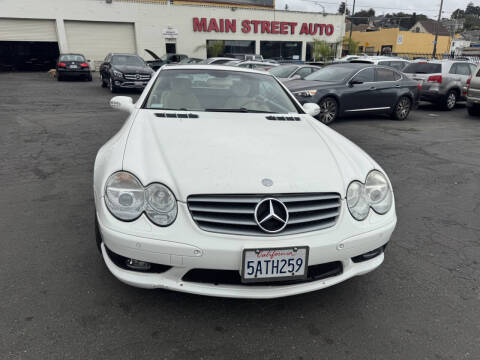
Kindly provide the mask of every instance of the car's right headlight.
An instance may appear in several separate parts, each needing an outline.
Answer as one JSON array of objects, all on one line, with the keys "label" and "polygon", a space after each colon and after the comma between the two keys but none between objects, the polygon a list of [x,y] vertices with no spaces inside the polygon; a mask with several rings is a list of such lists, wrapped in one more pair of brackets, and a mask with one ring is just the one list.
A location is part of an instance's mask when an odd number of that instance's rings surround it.
[{"label": "car's right headlight", "polygon": [[368,174],[364,184],[358,181],[354,181],[348,186],[346,199],[348,208],[352,216],[357,220],[362,221],[367,217],[371,207],[377,214],[386,214],[390,209],[393,202],[393,194],[387,179],[384,174],[377,170],[373,170]]},{"label": "car's right headlight", "polygon": [[309,90],[304,90],[293,92],[294,96],[295,95],[306,97],[311,97],[315,95],[316,95],[317,91],[316,89],[311,89]]},{"label": "car's right headlight", "polygon": [[145,200],[145,195],[143,186],[135,176],[127,172],[121,171],[113,174],[107,180],[105,188],[105,203],[112,214],[118,218],[125,221],[130,221],[139,217],[144,210]]},{"label": "car's right headlight", "polygon": [[113,70],[113,72],[114,76],[119,77],[123,77],[123,73],[117,70]]},{"label": "car's right headlight", "polygon": [[151,221],[157,225],[162,226],[169,226],[175,221],[177,214],[177,202],[175,196],[165,185],[158,183],[154,183],[145,188],[137,178],[133,174],[124,171],[120,171],[111,175],[106,182],[105,191],[105,202],[107,207],[112,214],[119,219],[125,221],[131,221],[136,219],[144,212]]}]

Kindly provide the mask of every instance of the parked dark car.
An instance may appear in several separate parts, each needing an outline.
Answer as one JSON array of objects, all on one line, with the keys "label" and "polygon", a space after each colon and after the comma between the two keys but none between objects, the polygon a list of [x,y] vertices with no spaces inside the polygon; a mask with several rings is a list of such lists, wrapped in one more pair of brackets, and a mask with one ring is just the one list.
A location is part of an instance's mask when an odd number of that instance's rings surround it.
[{"label": "parked dark car", "polygon": [[417,82],[410,79],[400,72],[388,67],[355,63],[348,63],[344,64],[336,64],[325,67],[308,76],[303,80],[294,80],[284,83],[301,103],[317,103],[321,110],[317,119],[326,124],[330,123],[338,117],[346,116],[352,114],[364,114],[385,113],[390,115],[393,119],[402,120],[406,119],[411,109],[417,105],[419,88]]},{"label": "parked dark car", "polygon": [[100,67],[101,87],[108,87],[113,94],[120,89],[138,89],[142,90],[148,83],[154,73],[154,72],[145,62],[141,57],[133,54],[119,54],[109,53]]},{"label": "parked dark car", "polygon": [[172,53],[166,54],[161,57],[160,57],[152,51],[148,49],[144,50],[155,60],[149,60],[145,62],[152,68],[152,69],[157,70],[162,66],[166,64],[174,64],[179,63],[183,60],[188,58],[188,56],[187,55],[179,54],[174,54]]},{"label": "parked dark car", "polygon": [[62,81],[67,78],[81,78],[92,82],[92,77],[89,65],[87,61],[83,55],[79,54],[61,54],[58,59],[56,66],[56,76],[58,81]]}]

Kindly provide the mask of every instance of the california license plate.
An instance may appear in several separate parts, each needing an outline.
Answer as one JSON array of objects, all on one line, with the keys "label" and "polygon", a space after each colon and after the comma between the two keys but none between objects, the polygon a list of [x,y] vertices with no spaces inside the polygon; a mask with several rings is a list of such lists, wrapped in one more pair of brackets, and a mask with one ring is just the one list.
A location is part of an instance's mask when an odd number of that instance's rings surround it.
[{"label": "california license plate", "polygon": [[261,282],[278,281],[306,279],[308,266],[308,247],[290,247],[288,248],[264,249],[244,249],[243,253],[242,270],[241,275],[243,283],[254,282]]}]

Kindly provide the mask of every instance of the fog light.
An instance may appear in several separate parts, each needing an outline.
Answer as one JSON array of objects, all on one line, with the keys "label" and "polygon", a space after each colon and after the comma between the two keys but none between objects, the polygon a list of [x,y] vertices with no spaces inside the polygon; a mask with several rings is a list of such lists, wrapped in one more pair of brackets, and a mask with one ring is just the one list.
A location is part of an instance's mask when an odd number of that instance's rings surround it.
[{"label": "fog light", "polygon": [[150,263],[139,260],[133,259],[126,259],[125,263],[127,267],[133,270],[140,271],[146,271],[150,270],[151,266],[151,264]]},{"label": "fog light", "polygon": [[119,81],[115,81],[115,85],[119,86],[120,84],[120,82]]}]

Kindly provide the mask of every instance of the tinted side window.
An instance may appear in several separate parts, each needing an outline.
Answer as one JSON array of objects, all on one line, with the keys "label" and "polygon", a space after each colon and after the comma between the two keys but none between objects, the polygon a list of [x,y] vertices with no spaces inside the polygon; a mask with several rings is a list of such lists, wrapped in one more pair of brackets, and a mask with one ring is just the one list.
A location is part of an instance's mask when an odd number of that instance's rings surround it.
[{"label": "tinted side window", "polygon": [[310,74],[311,72],[310,68],[303,68],[299,70],[295,73],[295,75],[299,75],[302,79],[306,76]]},{"label": "tinted side window", "polygon": [[352,79],[353,81],[366,82],[374,82],[375,80],[375,76],[374,69],[372,68],[368,68],[361,71]]},{"label": "tinted side window", "polygon": [[470,69],[469,64],[465,63],[457,63],[457,67],[456,74],[469,76],[471,73]]},{"label": "tinted side window", "polygon": [[421,63],[412,63],[406,66],[404,70],[402,70],[406,73],[422,74],[441,73],[442,71],[441,64],[435,63],[419,62]]},{"label": "tinted side window", "polygon": [[469,66],[471,70],[471,74],[473,74],[475,72],[476,68],[476,66],[472,64],[469,64]]},{"label": "tinted side window", "polygon": [[390,64],[391,67],[393,68],[401,71],[407,64],[406,62],[402,61],[392,61]]},{"label": "tinted side window", "polygon": [[450,74],[456,74],[457,72],[457,63],[456,63],[452,64],[452,65],[449,71]]},{"label": "tinted side window", "polygon": [[376,71],[376,81],[395,81],[395,75],[394,71],[388,69],[382,68],[377,68]]}]

